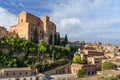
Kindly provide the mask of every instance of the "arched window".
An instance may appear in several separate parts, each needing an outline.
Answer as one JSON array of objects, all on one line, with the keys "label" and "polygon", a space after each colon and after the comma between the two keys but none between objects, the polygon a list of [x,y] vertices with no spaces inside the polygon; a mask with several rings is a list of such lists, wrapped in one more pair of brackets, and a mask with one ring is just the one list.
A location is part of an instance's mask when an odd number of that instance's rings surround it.
[{"label": "arched window", "polygon": [[32,78],[29,79],[32,80]]},{"label": "arched window", "polygon": [[15,75],[15,73],[12,74]]},{"label": "arched window", "polygon": [[75,69],[74,68],[73,73],[75,73]]},{"label": "arched window", "polygon": [[19,80],[19,78],[16,78],[16,80]]},{"label": "arched window", "polygon": [[26,71],[26,76],[28,74]]},{"label": "arched window", "polygon": [[21,72],[18,74],[21,75]]},{"label": "arched window", "polygon": [[6,77],[7,76],[10,74],[6,73]]}]

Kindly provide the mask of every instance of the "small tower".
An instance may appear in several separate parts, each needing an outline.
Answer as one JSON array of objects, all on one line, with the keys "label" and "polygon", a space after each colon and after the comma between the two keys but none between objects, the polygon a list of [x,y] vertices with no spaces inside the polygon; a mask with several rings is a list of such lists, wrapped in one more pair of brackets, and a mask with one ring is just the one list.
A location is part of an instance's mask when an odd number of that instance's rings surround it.
[{"label": "small tower", "polygon": [[49,17],[48,16],[44,16],[42,19],[43,21],[48,22],[49,21]]}]

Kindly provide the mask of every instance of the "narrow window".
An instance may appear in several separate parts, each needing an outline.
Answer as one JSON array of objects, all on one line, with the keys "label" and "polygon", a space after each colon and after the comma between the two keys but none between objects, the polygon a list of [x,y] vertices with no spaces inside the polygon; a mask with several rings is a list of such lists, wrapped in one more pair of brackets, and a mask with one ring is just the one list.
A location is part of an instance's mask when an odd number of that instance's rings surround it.
[{"label": "narrow window", "polygon": [[29,79],[32,80],[32,78]]},{"label": "narrow window", "polygon": [[18,75],[21,75],[21,71],[20,74]]},{"label": "narrow window", "polygon": [[12,74],[15,75],[15,73]]},{"label": "narrow window", "polygon": [[23,22],[23,19],[21,19],[21,22]]},{"label": "narrow window", "polygon": [[26,76],[28,74],[26,71]]},{"label": "narrow window", "polygon": [[7,76],[10,74],[6,73],[6,77]]}]

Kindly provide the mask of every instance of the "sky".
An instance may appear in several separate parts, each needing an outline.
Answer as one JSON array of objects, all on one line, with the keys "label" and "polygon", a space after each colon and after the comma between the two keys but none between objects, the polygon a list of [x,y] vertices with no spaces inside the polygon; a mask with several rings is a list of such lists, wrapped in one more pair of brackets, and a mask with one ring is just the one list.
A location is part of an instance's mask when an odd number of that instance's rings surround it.
[{"label": "sky", "polygon": [[64,37],[66,33],[67,35],[69,40],[74,41],[79,41],[96,42],[111,43],[116,44],[120,44],[120,0],[0,0],[0,26],[5,26],[9,31],[10,27],[10,26],[18,24],[17,23],[17,15],[22,11],[26,11],[41,18],[46,15],[48,15],[49,16],[51,21],[55,23],[57,27],[57,31],[60,32],[61,36]]}]

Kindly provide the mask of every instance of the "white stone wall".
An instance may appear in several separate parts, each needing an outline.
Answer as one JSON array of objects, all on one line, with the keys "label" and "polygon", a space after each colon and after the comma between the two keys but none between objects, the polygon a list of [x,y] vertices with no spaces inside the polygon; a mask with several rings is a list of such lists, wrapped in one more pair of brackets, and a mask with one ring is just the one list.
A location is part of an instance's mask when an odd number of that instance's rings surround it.
[{"label": "white stone wall", "polygon": [[3,77],[7,77],[5,78],[10,77],[18,77],[27,76],[31,76],[31,71],[29,70],[21,71],[23,70],[19,71],[4,71],[3,76]]}]

